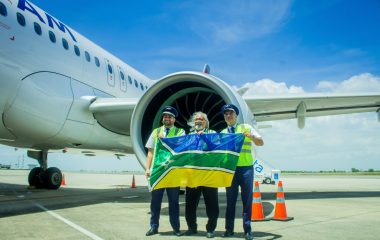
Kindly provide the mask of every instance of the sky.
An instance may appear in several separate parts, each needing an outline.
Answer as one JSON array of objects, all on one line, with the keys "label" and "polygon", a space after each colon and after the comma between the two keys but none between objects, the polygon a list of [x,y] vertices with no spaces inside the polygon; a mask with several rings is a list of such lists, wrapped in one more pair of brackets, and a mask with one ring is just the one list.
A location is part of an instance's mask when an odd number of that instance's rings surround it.
[{"label": "sky", "polygon": [[[377,27],[380,20],[380,2],[376,0],[350,1],[331,0],[313,1],[243,1],[239,0],[179,1],[170,0],[108,1],[101,4],[91,1],[57,0],[53,1],[33,0],[35,4],[50,14],[152,79],[158,79],[173,72],[188,70],[201,71],[206,62],[211,66],[211,73],[237,88],[245,86],[249,87],[248,95],[307,93],[341,93],[380,92],[380,32]],[[306,119],[306,128],[298,130],[296,120],[269,122],[273,127],[260,130],[266,146],[259,148],[258,156],[275,168],[283,170],[349,170],[354,167],[361,169],[380,169],[380,124],[375,113],[358,114],[312,118]],[[142,170],[137,161],[130,157],[119,160],[112,158],[57,154],[50,154],[49,165],[57,166],[64,170]],[[0,147],[3,158],[0,162],[17,164],[26,151]],[[24,156],[24,162],[37,163]]]}]

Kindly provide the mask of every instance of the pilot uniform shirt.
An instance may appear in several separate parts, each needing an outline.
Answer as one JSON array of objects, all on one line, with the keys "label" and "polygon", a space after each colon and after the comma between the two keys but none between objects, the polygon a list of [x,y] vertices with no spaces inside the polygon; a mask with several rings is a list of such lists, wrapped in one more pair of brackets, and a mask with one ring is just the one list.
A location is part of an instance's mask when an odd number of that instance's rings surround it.
[{"label": "pilot uniform shirt", "polygon": [[[256,129],[252,127],[252,126],[248,124],[244,124],[245,130],[248,126],[250,133],[250,134],[256,138],[261,138],[261,136]],[[232,130],[230,126],[227,127],[227,132],[230,133],[232,133]],[[239,123],[236,123],[232,126],[234,127],[234,131],[236,131],[237,125]],[[241,123],[240,125],[242,125]]]},{"label": "pilot uniform shirt", "polygon": [[[153,149],[155,148],[154,139],[154,131],[152,131],[152,132],[146,143],[145,147],[149,149]],[[162,126],[161,125],[162,131],[161,133],[165,136],[163,137],[166,137],[166,128]],[[185,131],[181,131],[183,132],[178,136],[184,136],[186,134]],[[169,128],[169,131],[170,133],[171,129],[175,126],[171,126],[173,127]]]}]

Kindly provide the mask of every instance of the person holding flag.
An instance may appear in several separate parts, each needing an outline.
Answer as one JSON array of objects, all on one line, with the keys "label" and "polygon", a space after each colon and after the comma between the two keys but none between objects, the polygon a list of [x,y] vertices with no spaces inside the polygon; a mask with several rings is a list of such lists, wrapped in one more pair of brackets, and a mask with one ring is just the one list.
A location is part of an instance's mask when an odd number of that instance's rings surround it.
[{"label": "person holding flag", "polygon": [[[170,188],[164,188],[152,190],[151,195],[151,200],[150,209],[151,213],[150,224],[150,228],[146,234],[146,236],[150,236],[158,233],[160,213],[163,195],[166,189],[169,205],[169,213],[170,223],[173,229],[173,234],[177,236],[181,236],[180,228],[179,213],[179,187],[172,187]],[[151,173],[151,169],[155,146],[158,138],[182,136],[185,135],[185,131],[182,129],[174,126],[175,121],[178,116],[178,112],[174,107],[168,106],[162,110],[162,120],[163,126],[160,127],[153,130],[145,146],[148,150],[146,164],[146,177],[149,178]]]},{"label": "person holding flag", "polygon": [[262,138],[258,132],[254,128],[248,124],[241,124],[237,123],[237,117],[239,113],[239,109],[233,104],[226,104],[221,109],[228,127],[221,131],[224,133],[243,133],[245,137],[243,146],[238,159],[237,165],[231,186],[226,188],[227,202],[227,206],[225,218],[225,231],[223,235],[225,237],[230,237],[234,235],[234,225],[236,205],[237,198],[240,185],[241,191],[241,197],[243,205],[243,227],[246,240],[253,240],[253,236],[251,226],[251,209],[254,172],[253,168],[253,164],[255,156],[252,153],[252,142],[257,146],[263,146],[264,143]]},{"label": "person holding flag", "polygon": [[[188,236],[192,235],[197,234],[197,228],[196,213],[200,198],[201,194],[203,195],[207,213],[208,221],[206,227],[206,238],[214,238],[214,231],[216,227],[219,214],[218,193],[218,188],[214,187],[198,186],[200,187],[186,187],[186,201],[185,216],[188,227],[188,229],[184,234]],[[191,128],[190,134],[199,134],[197,135],[212,133],[217,133],[209,128],[209,122],[206,114],[202,112],[195,112],[191,117],[188,124]]]}]

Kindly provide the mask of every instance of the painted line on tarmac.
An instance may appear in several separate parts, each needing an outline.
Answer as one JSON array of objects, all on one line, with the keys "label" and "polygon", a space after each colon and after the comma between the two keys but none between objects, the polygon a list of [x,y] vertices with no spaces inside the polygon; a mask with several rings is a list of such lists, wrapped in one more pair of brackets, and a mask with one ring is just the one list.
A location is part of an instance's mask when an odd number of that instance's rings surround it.
[{"label": "painted line on tarmac", "polygon": [[137,198],[140,196],[126,196],[124,197],[121,198],[130,199]]},{"label": "painted line on tarmac", "polygon": [[70,226],[82,233],[86,235],[92,239],[97,240],[103,240],[103,239],[94,234],[78,225],[66,219],[58,214],[53,212],[41,205],[37,203],[34,203],[34,205],[43,210],[47,213]]}]

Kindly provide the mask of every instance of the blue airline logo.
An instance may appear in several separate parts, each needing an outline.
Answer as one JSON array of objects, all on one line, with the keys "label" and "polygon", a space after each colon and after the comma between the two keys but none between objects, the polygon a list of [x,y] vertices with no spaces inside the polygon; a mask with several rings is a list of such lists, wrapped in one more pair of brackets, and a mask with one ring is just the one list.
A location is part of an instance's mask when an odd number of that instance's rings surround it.
[{"label": "blue airline logo", "polygon": [[[71,32],[68,27],[67,27],[62,23],[58,21],[51,16],[45,12],[44,13],[45,15],[49,26],[54,29],[54,25],[61,31],[65,33],[67,31],[73,40],[73,41],[77,42],[74,36]],[[28,11],[38,17],[38,18],[42,23],[46,24],[45,20],[42,17],[38,11],[26,0],[19,0],[18,4],[18,8],[23,11]]]},{"label": "blue airline logo", "polygon": [[256,173],[261,173],[264,169],[263,165],[259,164],[258,160],[257,159],[254,161],[253,168],[254,166],[254,171],[258,172]]}]

